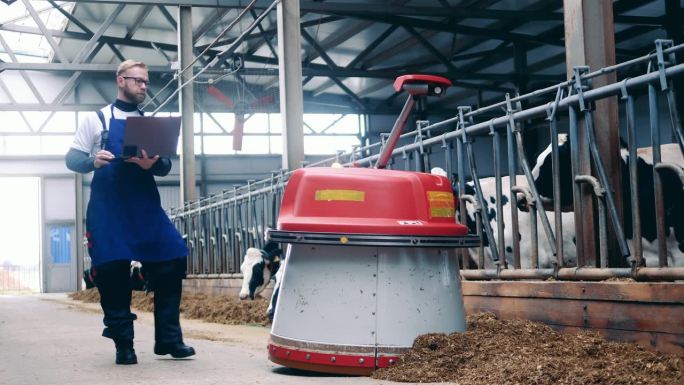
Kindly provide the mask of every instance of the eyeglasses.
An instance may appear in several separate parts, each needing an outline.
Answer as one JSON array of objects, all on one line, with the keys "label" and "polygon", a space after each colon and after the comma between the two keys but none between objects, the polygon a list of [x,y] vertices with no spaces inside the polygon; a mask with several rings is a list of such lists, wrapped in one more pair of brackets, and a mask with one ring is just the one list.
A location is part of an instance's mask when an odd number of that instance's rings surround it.
[{"label": "eyeglasses", "polygon": [[122,78],[127,79],[131,79],[135,81],[136,85],[140,86],[144,84],[145,86],[149,86],[150,83],[149,80],[144,79],[142,78],[136,77],[122,76]]}]

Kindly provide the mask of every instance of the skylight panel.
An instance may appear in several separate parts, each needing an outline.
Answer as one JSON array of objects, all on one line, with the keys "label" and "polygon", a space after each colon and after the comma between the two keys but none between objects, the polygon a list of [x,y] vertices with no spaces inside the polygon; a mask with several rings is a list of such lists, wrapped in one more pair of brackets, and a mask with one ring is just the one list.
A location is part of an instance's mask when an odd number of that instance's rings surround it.
[{"label": "skylight panel", "polygon": [[[50,62],[53,55],[53,50],[46,39],[40,31],[38,25],[22,2],[14,2],[9,5],[0,4],[0,33],[6,44],[16,56],[17,62]],[[51,5],[46,6],[44,1],[30,1],[31,5],[36,12],[47,29],[64,31],[68,23],[68,19],[58,10]],[[0,45],[0,58],[4,61],[13,62],[4,45]],[[71,13],[76,3],[56,2],[60,7],[67,12]],[[30,28],[36,32],[17,32],[15,27]],[[59,38],[54,39],[59,42]]]}]

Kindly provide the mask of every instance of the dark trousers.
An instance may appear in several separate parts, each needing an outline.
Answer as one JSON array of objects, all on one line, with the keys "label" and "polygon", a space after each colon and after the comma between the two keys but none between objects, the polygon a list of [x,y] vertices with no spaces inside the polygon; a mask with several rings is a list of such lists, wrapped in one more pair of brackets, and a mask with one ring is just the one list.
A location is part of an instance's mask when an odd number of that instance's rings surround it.
[{"label": "dark trousers", "polygon": [[[181,258],[162,262],[147,262],[143,265],[142,272],[147,282],[148,290],[154,293],[155,342],[163,343],[174,343],[182,341],[182,333],[179,320],[182,288],[182,280],[185,276],[186,258]],[[130,273],[130,261],[122,260],[109,262],[96,267],[95,281],[100,294],[100,303],[104,313],[103,321],[105,326],[102,336],[118,341],[133,340],[134,336],[133,322],[137,317],[131,311],[130,306],[132,293]]]}]

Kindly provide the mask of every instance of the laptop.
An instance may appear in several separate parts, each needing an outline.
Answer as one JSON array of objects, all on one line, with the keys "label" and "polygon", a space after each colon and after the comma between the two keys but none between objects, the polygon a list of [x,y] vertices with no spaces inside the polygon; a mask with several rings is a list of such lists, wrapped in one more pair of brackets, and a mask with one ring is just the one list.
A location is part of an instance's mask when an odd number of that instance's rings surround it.
[{"label": "laptop", "polygon": [[123,150],[121,158],[126,159],[132,157],[142,157],[141,150],[145,149],[149,158],[158,155],[161,157],[170,157],[176,155],[181,123],[181,117],[159,117],[133,116],[127,118],[124,139]]}]

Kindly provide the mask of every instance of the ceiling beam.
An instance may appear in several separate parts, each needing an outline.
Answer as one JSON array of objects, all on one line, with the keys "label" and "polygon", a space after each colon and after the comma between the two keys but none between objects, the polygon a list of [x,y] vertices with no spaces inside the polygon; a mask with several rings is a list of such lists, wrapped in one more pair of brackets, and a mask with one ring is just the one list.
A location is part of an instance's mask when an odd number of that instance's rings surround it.
[{"label": "ceiling beam", "polygon": [[125,38],[131,39],[133,36],[142,25],[149,15],[154,8],[152,5],[146,5],[141,8],[136,16],[134,20],[127,29],[127,34],[126,32]]},{"label": "ceiling beam", "polygon": [[[210,8],[238,8],[243,9],[245,6],[245,0],[73,0],[79,3],[105,4],[148,5],[152,5],[171,6],[175,7],[180,6],[205,7]],[[273,0],[258,0],[255,5],[256,9],[261,9],[266,8],[273,3]]]},{"label": "ceiling beam", "polygon": [[[59,72],[68,72],[81,71],[91,73],[111,73],[116,71],[117,64],[61,63],[6,63],[0,63],[0,71],[17,71],[21,70],[32,71]],[[327,65],[317,64],[311,64],[308,68],[303,68],[303,76],[326,77],[334,76],[340,78],[352,77],[361,78],[369,78],[392,79],[407,74],[407,71],[395,71],[336,68],[331,70]],[[480,81],[510,81],[517,75],[513,73],[470,73],[462,71],[454,72],[434,72],[435,75],[446,77],[453,80]],[[240,69],[239,74],[243,76],[278,76],[278,68],[247,68]],[[528,74],[530,80],[545,81],[563,81],[565,76],[551,75]],[[149,73],[173,73],[171,66],[148,66]],[[204,72],[200,78],[224,74],[228,71],[211,69]]]},{"label": "ceiling beam", "polygon": [[413,28],[409,26],[403,26],[412,36],[418,40],[421,45],[425,48],[445,66],[448,71],[452,72],[457,71],[456,67],[437,49],[432,44]]},{"label": "ceiling beam", "polygon": [[[395,31],[399,26],[391,25],[352,60],[345,68],[350,69],[356,68],[359,63],[360,63],[371,53]],[[320,94],[326,90],[334,84],[330,79],[322,84],[312,91],[314,96]],[[361,93],[366,93],[366,90],[362,90]]]},{"label": "ceiling beam", "polygon": [[67,104],[51,105],[53,104],[44,105],[36,103],[0,103],[0,111],[86,111],[91,112],[102,108],[103,103],[99,102],[97,103],[87,103]]},{"label": "ceiling beam", "polygon": [[[565,51],[537,62],[528,66],[528,72],[534,73],[565,62]],[[628,12],[643,5],[643,0],[618,0],[613,5],[613,13],[616,20],[619,18],[619,14],[623,12]],[[620,42],[631,38],[652,30],[652,28],[647,28],[642,25],[637,25],[616,34],[615,38],[616,44]],[[621,49],[616,49],[616,56],[622,55],[631,58],[642,55],[639,53]],[[464,98],[471,96],[472,92],[467,92],[457,96]],[[499,99],[484,101],[484,105],[488,105],[492,103],[500,101]],[[651,51],[648,48],[646,52]],[[498,85],[495,81],[494,85]]]},{"label": "ceiling beam", "polygon": [[365,14],[350,10],[336,12],[335,15],[345,16],[377,22],[410,27],[440,32],[457,33],[468,35],[479,36],[494,39],[514,41],[534,42],[558,46],[563,46],[563,42],[559,39],[550,39],[536,35],[532,35],[512,32],[484,27],[476,27],[455,23],[457,22],[446,22],[410,17],[387,15],[381,15]]},{"label": "ceiling beam", "polygon": [[459,6],[438,7],[432,6],[410,6],[375,4],[364,2],[352,5],[340,2],[303,2],[301,7],[311,13],[358,15],[362,14],[379,16],[398,15],[418,17],[434,17],[438,18],[451,17],[457,17],[461,19],[469,18],[514,21],[520,22],[557,20],[562,22],[563,18],[562,12],[532,12],[509,10],[498,10]]},{"label": "ceiling beam", "polygon": [[[327,54],[325,51],[306,30],[302,30],[302,36],[314,50],[316,50],[318,54],[324,61],[331,70],[335,71],[339,68],[334,62]],[[334,82],[362,109],[360,110],[366,110],[366,106],[364,102],[350,89],[341,81],[334,74],[328,77]]]},{"label": "ceiling beam", "polygon": [[213,12],[210,16],[203,20],[199,27],[194,31],[193,38],[193,43],[196,44],[207,33],[213,28],[215,28],[217,23],[221,21],[225,15],[231,11],[230,9],[221,8]]},{"label": "ceiling beam", "polygon": [[[99,39],[105,43],[119,44],[134,47],[153,49],[150,41],[139,40],[135,39],[126,39],[122,37],[104,35]],[[89,40],[93,35],[89,33],[71,31],[49,30],[50,34],[55,37],[78,40]],[[43,35],[39,28],[15,25],[5,25],[0,26],[0,30],[4,31],[24,33],[38,35]],[[178,45],[158,42],[153,42],[160,48],[169,51],[177,51],[177,46]]]},{"label": "ceiling beam", "polygon": [[[0,70],[18,70],[35,71],[58,72],[67,72],[80,71],[92,73],[98,73],[107,72],[112,73],[116,71],[118,64],[114,63],[110,64],[70,63],[0,63]],[[170,66],[148,66],[149,72],[153,73],[165,72],[172,73]]]},{"label": "ceiling beam", "polygon": [[[379,53],[365,60],[361,66],[363,68],[372,68],[381,63],[383,63],[389,58],[402,53],[403,51],[412,47],[418,44],[418,42],[415,38],[411,38],[404,41],[399,42]],[[483,9],[497,2],[497,0],[472,0],[468,2],[461,5],[463,6]],[[459,36],[459,42],[464,40],[469,41],[482,41],[471,36]],[[425,38],[429,38],[438,32],[428,30],[420,32]],[[460,17],[444,18],[443,22],[458,22],[462,20]],[[451,46],[448,53],[452,54],[459,51],[458,47]],[[457,34],[453,34],[454,38]]]},{"label": "ceiling beam", "polygon": [[[28,74],[24,71],[20,71],[20,74],[30,89],[32,93],[36,99],[39,103],[44,104],[45,102],[42,96]],[[0,45],[2,46],[12,62],[17,63],[19,62],[15,54],[12,49],[7,43],[0,33]]]},{"label": "ceiling beam", "polygon": [[[118,15],[122,12],[125,5],[119,4],[115,9],[100,26],[100,27],[76,55],[71,64],[90,63],[91,61],[103,46],[105,43],[98,40],[111,25]],[[75,71],[71,76],[62,89],[53,100],[51,104],[61,104],[76,88],[80,81],[81,75],[84,73],[80,71]]]},{"label": "ceiling beam", "polygon": [[[417,17],[431,17],[442,18],[451,16],[463,19],[468,18],[508,21],[523,23],[534,21],[554,21],[563,22],[563,13],[559,12],[516,10],[499,10],[460,6],[444,6],[440,7],[430,6],[410,6],[379,4],[373,4],[364,2],[351,5],[347,2],[313,2],[302,2],[301,9],[311,13],[330,14],[344,14],[391,15],[399,15]],[[662,24],[662,17],[635,16],[625,15],[617,15],[616,22],[621,23],[635,24],[656,26]]]},{"label": "ceiling beam", "polygon": [[[342,25],[333,33],[322,39],[317,43],[319,47],[325,51],[332,49],[347,41],[347,40],[361,32],[373,24],[371,21],[364,21],[354,20]],[[319,50],[315,49],[311,49],[305,50],[304,57],[306,62],[312,61],[319,57],[320,57]]]},{"label": "ceiling beam", "polygon": [[[260,22],[257,27],[263,36],[263,42],[268,48],[274,59],[277,60],[278,56],[276,49],[273,45],[271,41],[272,37],[276,35],[271,36],[267,36],[265,32],[266,32]],[[249,48],[247,52],[250,54],[255,54],[263,44],[255,44],[254,46]],[[259,17],[253,9],[249,11],[254,20]]]},{"label": "ceiling beam", "polygon": [[[345,18],[341,16],[329,16],[318,19],[299,23],[302,29],[312,26],[338,21]],[[277,31],[275,28],[271,28],[259,33],[253,33],[244,38],[245,41],[249,40],[260,39],[266,37],[270,38],[277,35]],[[228,39],[223,39],[216,42],[212,47],[220,47],[225,46],[231,44],[235,41],[235,38],[226,38]],[[209,46],[209,43],[204,45],[200,45],[195,47],[202,50]]]},{"label": "ceiling beam", "polygon": [[92,51],[95,46],[99,42],[105,31],[109,28],[116,18],[122,12],[125,5],[118,5],[113,12],[109,13],[105,21],[101,24],[97,31],[93,34],[87,42],[76,55],[72,61],[74,63],[78,63],[83,61]]},{"label": "ceiling beam", "polygon": [[[53,0],[47,0],[51,5],[72,23],[78,27],[83,31],[91,36],[95,33],[86,26],[71,13],[65,10],[58,4]],[[123,54],[118,50],[114,44],[108,43],[108,45],[112,51],[121,61],[125,60]]]},{"label": "ceiling beam", "polygon": [[165,6],[159,5],[157,7],[166,21],[171,25],[175,32],[176,30],[177,32],[178,24],[178,23],[174,16],[167,10]]},{"label": "ceiling beam", "polygon": [[64,63],[68,63],[69,61],[65,54],[61,50],[59,44],[55,41],[53,36],[50,31],[45,25],[40,17],[33,7],[29,0],[22,0],[26,9],[30,14],[41,33],[44,37],[53,50],[54,53],[60,62]]},{"label": "ceiling beam", "polygon": [[[6,24],[10,24],[26,20],[32,17],[30,13],[25,13],[25,14],[10,19],[4,20],[0,20],[0,26]],[[48,6],[48,7],[41,8],[36,10],[38,14],[51,12],[52,8],[53,7]]]},{"label": "ceiling beam", "polygon": [[[490,10],[471,7],[467,5],[440,7],[379,6],[371,4],[365,1],[349,2],[322,2],[318,0],[300,1],[300,12],[327,13],[346,11],[350,9],[360,9],[368,13],[372,12],[381,13],[404,14],[418,16],[433,16],[437,17],[452,16],[465,18],[547,20],[557,18],[559,13],[550,13],[539,12],[531,13],[529,17],[524,17],[528,14],[524,11]],[[185,6],[216,8],[244,8],[244,0],[75,0],[79,3],[108,4],[134,4],[138,5]],[[644,4],[644,0],[617,0],[614,4],[615,14],[621,14]],[[273,0],[257,0],[254,9],[260,9],[267,8]]]}]

